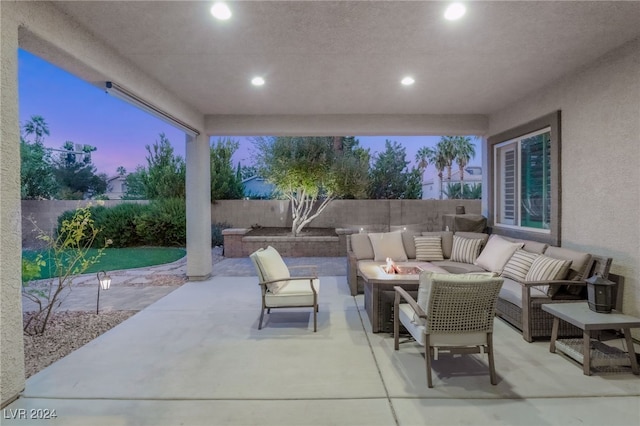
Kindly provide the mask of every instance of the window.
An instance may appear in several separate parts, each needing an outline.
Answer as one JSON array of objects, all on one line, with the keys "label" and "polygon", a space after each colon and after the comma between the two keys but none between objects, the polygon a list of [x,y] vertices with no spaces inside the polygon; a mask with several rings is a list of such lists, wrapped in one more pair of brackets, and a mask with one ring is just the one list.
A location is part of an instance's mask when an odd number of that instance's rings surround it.
[{"label": "window", "polygon": [[559,111],[555,113],[489,138],[490,185],[489,204],[489,221],[495,233],[541,241],[556,245],[560,243],[560,146],[559,121],[560,115]]}]

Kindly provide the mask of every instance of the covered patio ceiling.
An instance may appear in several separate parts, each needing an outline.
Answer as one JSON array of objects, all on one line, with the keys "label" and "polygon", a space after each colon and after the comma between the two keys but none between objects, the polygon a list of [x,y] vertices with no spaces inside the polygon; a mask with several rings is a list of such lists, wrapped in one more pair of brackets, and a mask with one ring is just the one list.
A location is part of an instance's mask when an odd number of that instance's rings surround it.
[{"label": "covered patio ceiling", "polygon": [[[57,7],[202,115],[258,115],[395,114],[490,114],[592,61],[620,45],[640,35],[640,2],[555,2],[466,2],[467,14],[456,22],[446,21],[442,15],[449,2],[349,1],[237,1],[228,3],[234,15],[227,21],[218,21],[208,12],[213,2],[163,1],[159,2],[55,1]],[[251,86],[253,76],[263,76],[267,83],[260,87]],[[410,75],[416,80],[413,86],[402,86],[399,80]],[[99,86],[105,82],[91,81]]]}]

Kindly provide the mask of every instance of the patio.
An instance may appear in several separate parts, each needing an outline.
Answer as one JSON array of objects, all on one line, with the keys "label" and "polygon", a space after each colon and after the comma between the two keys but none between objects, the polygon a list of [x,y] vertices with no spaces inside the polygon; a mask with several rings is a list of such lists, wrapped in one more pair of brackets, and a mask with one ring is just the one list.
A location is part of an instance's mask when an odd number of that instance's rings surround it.
[{"label": "patio", "polygon": [[363,304],[363,296],[350,297],[345,275],[336,258],[313,259],[314,263],[330,262],[320,270],[323,275],[335,269],[337,276],[322,276],[317,334],[309,326],[312,316],[309,309],[273,311],[262,331],[257,330],[260,302],[256,276],[247,276],[250,269],[248,259],[226,259],[213,268],[230,276],[217,275],[206,281],[187,283],[103,335],[27,380],[23,396],[4,409],[3,424],[26,424],[24,420],[11,420],[6,417],[20,409],[55,409],[58,417],[53,421],[32,420],[40,424],[116,425],[123,424],[309,425],[524,424],[589,424],[634,425],[640,423],[640,380],[629,372],[602,372],[586,377],[579,366],[559,355],[549,353],[549,342],[526,343],[520,335],[498,319],[494,325],[498,386],[490,386],[485,360],[473,357],[453,359],[443,355],[435,362],[434,389],[426,387],[424,359],[417,345],[407,343],[395,354],[390,334],[372,334]]}]

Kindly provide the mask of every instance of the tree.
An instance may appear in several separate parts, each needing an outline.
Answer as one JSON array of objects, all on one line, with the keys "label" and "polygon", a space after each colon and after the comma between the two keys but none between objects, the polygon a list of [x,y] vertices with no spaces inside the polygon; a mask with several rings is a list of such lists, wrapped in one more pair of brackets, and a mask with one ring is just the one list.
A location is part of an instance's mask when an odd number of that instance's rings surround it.
[{"label": "tree", "polygon": [[[106,175],[102,174],[96,174],[96,167],[92,164],[90,155],[83,155],[82,161],[77,160],[78,151],[75,150],[74,143],[70,141],[66,141],[61,150],[63,151],[54,163],[54,175],[59,184],[59,189],[57,194],[57,198],[62,199],[84,199],[94,197],[104,193],[107,188]],[[87,154],[98,149],[85,144],[81,151]]]},{"label": "tree", "polygon": [[48,125],[43,117],[39,115],[34,115],[23,125],[23,131],[26,136],[35,135],[34,143],[42,143],[45,135],[49,136],[50,132],[48,126]]},{"label": "tree", "polygon": [[258,152],[258,162],[261,175],[273,184],[290,202],[293,222],[292,233],[297,237],[307,224],[320,215],[334,198],[345,195],[362,194],[364,190],[360,177],[362,172],[356,169],[362,166],[361,159],[351,159],[340,157],[354,155],[352,151],[337,153],[334,149],[334,137],[261,137],[253,139]]},{"label": "tree", "polygon": [[473,185],[457,183],[449,183],[444,191],[445,195],[450,199],[481,199],[482,193],[482,187],[480,183],[473,184]]},{"label": "tree", "polygon": [[242,180],[258,175],[258,167],[254,165],[246,166],[248,165],[241,165],[240,170],[241,178]]},{"label": "tree", "polygon": [[83,207],[76,210],[70,219],[63,221],[56,236],[49,235],[36,226],[38,237],[46,244],[46,255],[54,270],[56,276],[48,281],[43,287],[27,286],[29,280],[39,275],[41,268],[46,265],[44,255],[40,254],[32,261],[23,259],[22,266],[22,275],[23,283],[22,294],[38,306],[37,310],[23,325],[24,333],[28,335],[40,335],[44,333],[52,314],[61,304],[65,297],[63,291],[71,287],[73,279],[86,271],[89,267],[98,262],[106,247],[111,244],[111,240],[106,240],[104,245],[93,253],[89,250],[101,231],[95,226],[89,207]]},{"label": "tree", "polygon": [[407,167],[409,163],[406,159],[406,149],[397,142],[387,140],[385,143],[385,151],[376,155],[369,174],[370,178],[369,182],[368,193],[369,197],[375,199],[396,199],[419,198],[421,194],[421,188],[418,194],[415,189],[416,185],[414,181],[417,175],[418,186],[420,183],[420,177],[418,169],[412,169],[410,172]]},{"label": "tree", "polygon": [[29,143],[21,138],[20,146],[21,152],[21,199],[52,199],[58,190],[58,185],[54,175],[50,152],[40,143]]},{"label": "tree", "polygon": [[216,143],[212,143],[210,150],[211,188],[211,200],[234,199],[241,199],[243,196],[243,191],[242,182],[240,178],[240,169],[236,172],[232,168],[231,158],[239,146],[239,142],[230,138],[219,138]]},{"label": "tree", "polygon": [[163,132],[159,135],[160,140],[155,142],[152,146],[146,145],[145,147],[148,153],[146,170],[140,170],[140,176],[143,185],[146,199],[175,198],[185,198],[185,186],[186,166],[184,160],[181,156],[174,156],[173,148]]},{"label": "tree", "polygon": [[126,175],[125,180],[125,192],[122,199],[131,200],[143,200],[147,198],[145,186],[144,181],[144,176],[146,173],[145,167],[138,165],[135,171]]},{"label": "tree", "polygon": [[450,181],[452,173],[452,166],[456,156],[455,147],[454,143],[455,137],[451,136],[442,136],[440,141],[438,142],[436,150],[437,149],[441,157],[441,161],[443,161],[447,170],[447,180]]},{"label": "tree", "polygon": [[[21,160],[21,199],[51,199],[56,193],[58,186],[53,173],[53,169],[50,151],[45,148],[43,144],[44,135],[49,135],[49,130],[46,122],[43,117],[35,115],[22,127],[23,135],[20,140]],[[30,142],[27,137],[35,134],[35,140]]]},{"label": "tree", "polygon": [[424,174],[428,165],[432,162],[435,154],[435,149],[428,147],[422,147],[417,151],[415,159],[417,163],[418,170],[419,170],[421,175],[421,179],[424,179]]},{"label": "tree", "polygon": [[464,182],[464,169],[468,164],[471,159],[475,157],[475,148],[472,142],[472,138],[468,137],[455,137],[453,143],[454,150],[455,156],[455,160],[459,168],[461,186],[462,192],[461,196],[463,199],[465,187]]}]

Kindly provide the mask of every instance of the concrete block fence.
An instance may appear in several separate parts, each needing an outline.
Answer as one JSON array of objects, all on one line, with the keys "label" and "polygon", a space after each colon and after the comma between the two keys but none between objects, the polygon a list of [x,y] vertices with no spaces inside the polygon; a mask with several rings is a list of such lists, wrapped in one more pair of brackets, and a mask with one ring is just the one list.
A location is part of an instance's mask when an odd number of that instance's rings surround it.
[{"label": "concrete block fence", "polygon": [[[252,226],[273,227],[291,227],[292,222],[289,202],[285,200],[222,200],[214,202],[211,206],[211,223],[226,223],[232,228],[225,232],[225,256],[245,256],[256,249],[268,245],[273,245],[282,250],[284,256],[342,256],[346,251],[346,235],[361,231],[385,231],[405,228],[418,231],[439,230],[443,228],[443,215],[456,213],[456,206],[464,206],[466,214],[481,214],[481,200],[334,200],[321,215],[310,223],[309,227],[328,228],[336,229],[336,237],[304,237],[308,240],[279,237],[279,241],[244,236]],[[57,200],[22,200],[22,248],[36,248],[38,243],[30,218],[34,220],[40,228],[49,232],[55,228],[58,216],[65,211],[90,204],[96,205],[97,201]],[[107,207],[123,203],[148,203],[148,201],[118,200],[107,200],[102,203]]]}]

